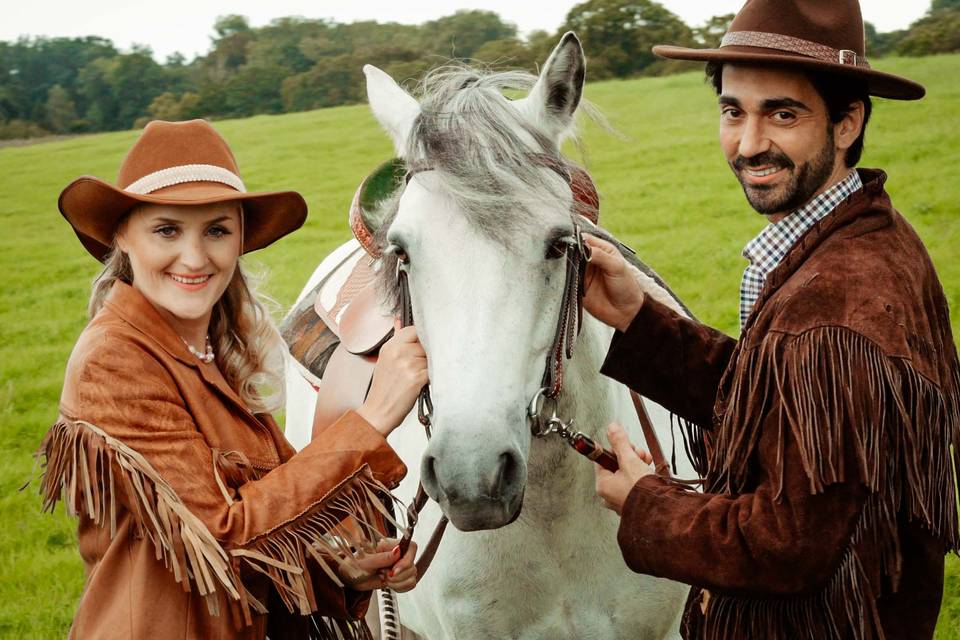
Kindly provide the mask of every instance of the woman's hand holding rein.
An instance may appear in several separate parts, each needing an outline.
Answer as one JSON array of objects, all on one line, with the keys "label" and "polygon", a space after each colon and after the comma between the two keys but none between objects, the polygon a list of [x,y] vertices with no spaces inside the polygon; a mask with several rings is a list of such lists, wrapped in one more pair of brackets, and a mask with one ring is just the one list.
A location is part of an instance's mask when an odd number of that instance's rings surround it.
[{"label": "woman's hand holding rein", "polygon": [[381,347],[378,361],[367,398],[356,412],[385,436],[392,432],[403,420],[410,411],[417,399],[422,388],[429,382],[426,353],[419,341],[415,327],[411,326],[400,328],[398,323],[394,336]]}]

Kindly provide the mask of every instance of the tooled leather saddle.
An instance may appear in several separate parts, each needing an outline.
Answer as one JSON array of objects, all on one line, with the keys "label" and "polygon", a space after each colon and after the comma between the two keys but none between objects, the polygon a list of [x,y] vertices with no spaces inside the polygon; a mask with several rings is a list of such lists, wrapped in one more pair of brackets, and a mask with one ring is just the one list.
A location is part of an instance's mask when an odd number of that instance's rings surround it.
[{"label": "tooled leather saddle", "polygon": [[[380,347],[392,336],[394,324],[393,313],[380,294],[376,280],[376,268],[383,251],[377,241],[385,214],[379,204],[403,185],[406,169],[402,160],[394,159],[382,165],[361,183],[353,199],[349,220],[354,238],[331,255],[333,266],[287,315],[281,325],[281,333],[302,375],[317,390],[317,402],[312,434],[313,438],[348,410],[361,406],[369,387]],[[639,259],[634,252],[598,226],[599,196],[591,179],[585,170],[567,161],[537,158],[542,162],[558,164],[553,170],[566,172],[579,211],[583,231],[605,239],[617,246],[631,265],[651,278],[669,294],[685,312],[690,313],[659,276]]]}]

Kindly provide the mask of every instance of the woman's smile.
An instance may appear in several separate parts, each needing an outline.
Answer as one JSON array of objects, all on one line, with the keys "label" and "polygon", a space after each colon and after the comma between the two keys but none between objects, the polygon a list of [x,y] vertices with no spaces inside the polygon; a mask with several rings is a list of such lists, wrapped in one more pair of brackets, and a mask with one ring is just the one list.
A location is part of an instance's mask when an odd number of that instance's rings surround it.
[{"label": "woman's smile", "polygon": [[214,274],[201,274],[191,275],[166,272],[175,285],[187,291],[198,291],[207,286]]}]

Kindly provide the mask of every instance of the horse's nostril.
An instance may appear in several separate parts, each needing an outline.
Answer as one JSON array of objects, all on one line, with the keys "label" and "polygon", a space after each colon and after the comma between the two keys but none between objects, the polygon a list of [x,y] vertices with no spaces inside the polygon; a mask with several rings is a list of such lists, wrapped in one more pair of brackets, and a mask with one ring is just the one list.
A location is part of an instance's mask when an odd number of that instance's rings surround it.
[{"label": "horse's nostril", "polygon": [[510,451],[506,451],[499,456],[499,463],[489,488],[489,493],[490,497],[498,499],[517,481],[520,470],[520,466],[515,454]]},{"label": "horse's nostril", "polygon": [[431,485],[435,486],[437,482],[435,467],[435,457],[431,455],[427,455],[423,458],[421,473],[421,480],[425,488]]},{"label": "horse's nostril", "polygon": [[439,482],[436,471],[436,458],[432,455],[426,455],[423,459],[421,469],[421,482],[427,494],[432,498],[439,501],[444,494]]}]

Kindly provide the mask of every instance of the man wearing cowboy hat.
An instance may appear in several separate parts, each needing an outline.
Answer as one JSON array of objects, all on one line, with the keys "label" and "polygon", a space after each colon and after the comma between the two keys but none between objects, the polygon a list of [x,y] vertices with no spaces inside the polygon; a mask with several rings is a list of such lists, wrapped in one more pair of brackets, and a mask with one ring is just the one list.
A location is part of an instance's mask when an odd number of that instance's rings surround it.
[{"label": "man wearing cowboy hat", "polygon": [[652,473],[616,424],[609,433],[621,465],[617,474],[597,469],[597,492],[622,518],[617,541],[632,570],[694,584],[681,625],[686,638],[931,638],[935,628],[943,590],[944,554],[960,548],[951,444],[960,448],[960,375],[946,300],[927,252],[908,222],[892,207],[881,170],[857,169],[873,97],[920,99],[925,90],[914,82],[872,69],[864,57],[863,24],[857,0],[747,0],[717,49],[653,48],[660,56],[709,62],[707,72],[719,96],[721,147],[751,206],[770,223],[743,251],[749,262],[741,286],[742,331],[739,341],[675,313],[645,294],[613,247],[595,239],[585,304],[590,312],[618,329],[603,370],[672,411],[687,423],[687,444],[705,478],[702,494]]}]

